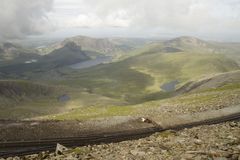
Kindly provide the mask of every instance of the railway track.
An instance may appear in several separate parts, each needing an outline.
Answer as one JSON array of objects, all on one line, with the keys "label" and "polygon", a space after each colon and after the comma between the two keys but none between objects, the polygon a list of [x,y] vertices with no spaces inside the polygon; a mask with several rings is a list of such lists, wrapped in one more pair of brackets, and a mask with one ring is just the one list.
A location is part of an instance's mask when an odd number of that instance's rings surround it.
[{"label": "railway track", "polygon": [[225,116],[206,120],[202,121],[184,124],[163,128],[160,126],[158,126],[140,129],[128,130],[117,132],[95,133],[87,134],[76,137],[57,138],[53,139],[44,139],[33,141],[22,141],[6,142],[0,143],[0,157],[21,156],[30,154],[37,153],[48,150],[49,151],[54,151],[57,143],[59,143],[68,147],[72,147],[89,145],[94,144],[107,143],[118,142],[126,140],[132,140],[146,137],[156,132],[160,132],[166,130],[172,129],[173,130],[179,130],[185,128],[189,128],[201,125],[206,125],[215,124],[228,121],[236,120],[240,120],[240,113],[237,113]]}]

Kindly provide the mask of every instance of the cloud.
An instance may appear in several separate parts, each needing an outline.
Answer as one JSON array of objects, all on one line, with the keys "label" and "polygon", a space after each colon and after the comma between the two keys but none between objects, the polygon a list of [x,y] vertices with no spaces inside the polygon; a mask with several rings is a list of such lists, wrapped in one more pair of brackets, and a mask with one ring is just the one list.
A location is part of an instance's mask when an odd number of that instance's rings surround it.
[{"label": "cloud", "polygon": [[[50,30],[71,30],[74,28],[88,28],[94,30],[94,33],[99,32],[103,32],[102,28],[105,28],[104,34],[110,35],[114,35],[117,29],[112,30],[107,28],[119,28],[118,35],[148,36],[175,35],[190,35],[204,37],[213,37],[216,39],[221,38],[236,39],[240,39],[240,0],[165,0],[0,0],[0,39],[20,38],[29,35],[44,33]],[[84,34],[83,29],[79,34]]]},{"label": "cloud", "polygon": [[4,40],[8,39],[19,38],[29,35],[35,34],[39,34],[49,30],[51,26],[49,21],[48,20],[47,13],[51,11],[52,9],[53,4],[53,0],[1,0],[0,3],[0,40]]},{"label": "cloud", "polygon": [[161,32],[178,33],[184,33],[208,35],[231,35],[235,34],[240,35],[240,32],[238,28],[240,28],[240,0],[180,0],[114,0],[61,0],[55,2],[55,12],[52,17],[58,23],[60,27],[120,27],[129,28],[130,30],[137,29],[142,29],[141,34],[143,30],[152,30]]}]

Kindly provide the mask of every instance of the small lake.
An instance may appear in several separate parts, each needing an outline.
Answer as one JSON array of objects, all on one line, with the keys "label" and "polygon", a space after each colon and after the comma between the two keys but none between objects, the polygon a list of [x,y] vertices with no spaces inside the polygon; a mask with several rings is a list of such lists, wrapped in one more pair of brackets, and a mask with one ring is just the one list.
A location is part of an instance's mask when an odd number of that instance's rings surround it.
[{"label": "small lake", "polygon": [[112,61],[112,57],[108,56],[101,56],[97,57],[94,59],[78,63],[71,65],[70,66],[71,68],[76,69],[82,69],[87,68],[101,64],[106,63],[108,63]]},{"label": "small lake", "polygon": [[175,90],[176,89],[176,85],[179,83],[178,80],[174,80],[163,84],[161,87],[161,89],[162,89],[167,92],[170,92]]}]

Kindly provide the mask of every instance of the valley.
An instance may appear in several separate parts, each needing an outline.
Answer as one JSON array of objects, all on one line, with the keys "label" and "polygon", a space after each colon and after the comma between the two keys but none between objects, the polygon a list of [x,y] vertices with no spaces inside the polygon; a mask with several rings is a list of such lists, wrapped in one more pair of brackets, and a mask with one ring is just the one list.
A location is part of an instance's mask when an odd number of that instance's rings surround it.
[{"label": "valley", "polygon": [[[173,125],[179,121],[175,118],[187,115],[192,116],[232,108],[238,108],[240,101],[240,87],[239,44],[218,43],[205,41],[192,37],[181,37],[166,41],[139,39],[97,39],[78,36],[40,48],[23,48],[14,44],[2,45],[0,52],[1,57],[0,70],[0,121],[4,131],[1,135],[4,139],[11,138],[16,140],[20,137],[36,140],[54,136],[62,137],[69,136],[78,136],[85,133],[102,131],[111,132],[121,132],[127,129],[143,129],[171,120]],[[113,152],[117,145],[124,146],[128,144],[143,143],[149,139],[162,139],[166,133],[169,141],[174,141],[175,133],[170,130],[162,133],[158,133],[146,138],[134,141],[126,141],[112,145],[105,144],[107,148],[112,147]],[[215,126],[203,126],[178,133],[183,134],[191,132],[195,133],[198,128],[212,128],[211,134],[216,134],[216,129],[223,128],[228,135],[233,134],[228,131],[229,122]],[[150,118],[150,123],[140,122],[141,117]],[[10,133],[17,128],[22,131],[16,135]],[[70,151],[70,156],[75,155],[79,147]],[[167,151],[168,155],[174,156],[180,153]],[[89,153],[88,149],[93,146],[79,148]],[[102,145],[92,147],[98,150],[102,150]],[[166,158],[166,154],[161,155]]]},{"label": "valley", "polygon": [[0,160],[240,160],[240,4],[240,0],[131,0],[0,0]]},{"label": "valley", "polygon": [[[51,113],[50,110],[57,111],[53,108],[59,108],[58,112],[60,115],[73,110],[75,116],[68,116],[72,119],[88,112],[99,113],[107,116],[130,113],[130,110],[136,111],[138,107],[124,107],[127,105],[136,105],[150,101],[155,101],[167,99],[171,100],[185,94],[184,88],[188,88],[192,86],[205,86],[203,90],[208,90],[214,88],[218,88],[225,85],[238,85],[239,81],[239,71],[238,59],[231,56],[233,54],[239,56],[236,51],[239,45],[235,44],[224,44],[219,47],[220,43],[204,41],[193,37],[180,37],[175,39],[163,41],[142,40],[130,39],[97,39],[79,36],[67,39],[61,42],[46,48],[36,49],[31,49],[34,55],[38,56],[37,61],[29,63],[24,63],[28,59],[21,61],[16,57],[6,63],[1,64],[0,71],[0,75],[4,80],[0,83],[5,83],[9,80],[13,84],[12,91],[16,86],[20,95],[13,95],[13,98],[3,98],[2,106],[6,105],[15,106],[15,108],[3,107],[2,118],[32,118],[42,116]],[[26,96],[25,90],[21,88],[21,81],[30,85],[34,82],[55,88],[58,88],[57,94],[53,94],[45,99],[40,96],[36,95],[36,100],[29,101],[30,98]],[[216,77],[221,73],[225,73],[236,80],[232,82]],[[210,86],[208,81],[197,82],[207,77],[215,77],[220,80],[213,81]],[[57,100],[60,95],[66,95],[70,98],[65,102],[60,102]],[[7,45],[16,54],[22,54],[15,45]],[[1,55],[6,55],[11,51],[3,49]],[[118,46],[127,46],[127,44],[132,44],[124,49]],[[34,110],[35,114],[29,116],[28,112],[33,112]],[[14,110],[11,115],[7,114],[10,110]],[[38,112],[39,107],[46,108]],[[21,112],[26,112],[27,116],[23,116]],[[6,93],[2,93],[2,96],[7,97]],[[108,50],[102,50],[107,46]],[[46,103],[51,100],[53,103]],[[120,54],[123,58],[118,58]],[[80,114],[77,110],[81,110]],[[38,107],[32,107],[37,105]]]}]

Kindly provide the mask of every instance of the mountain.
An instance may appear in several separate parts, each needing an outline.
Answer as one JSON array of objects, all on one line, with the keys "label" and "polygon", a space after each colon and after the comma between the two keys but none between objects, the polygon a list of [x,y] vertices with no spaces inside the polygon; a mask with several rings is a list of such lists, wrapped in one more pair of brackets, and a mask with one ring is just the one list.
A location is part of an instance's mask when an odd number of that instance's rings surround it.
[{"label": "mountain", "polygon": [[[161,87],[172,82],[177,82],[175,87],[179,87],[192,79],[198,79],[205,75],[227,72],[240,69],[239,65],[233,60],[222,54],[210,54],[189,52],[185,51],[178,52],[174,52],[165,53],[159,52],[153,52],[150,54],[147,52],[128,58],[118,62],[103,65],[99,65],[91,68],[80,70],[76,70],[68,72],[64,72],[64,81],[58,83],[64,83],[69,82],[68,85],[81,88],[86,88],[93,93],[116,98],[120,98],[131,103],[135,103],[144,100],[149,99],[153,96],[157,98],[165,97],[166,96],[161,94],[167,92]],[[157,94],[157,97],[154,96]]]},{"label": "mountain", "polygon": [[35,50],[31,49],[24,48],[18,45],[13,44],[9,42],[4,43],[0,44],[0,62],[1,60],[3,64],[5,60],[6,61],[10,62],[13,61],[24,62],[33,59],[38,59],[40,57]]},{"label": "mountain", "polygon": [[[47,54],[43,55],[38,55],[36,62],[32,59],[24,61],[15,61],[11,63],[6,59],[1,61],[0,72],[1,79],[26,79],[29,81],[15,80],[10,80],[0,81],[0,117],[9,118],[28,118],[50,114],[67,112],[71,114],[66,118],[76,118],[81,117],[88,118],[99,114],[110,115],[119,115],[120,112],[128,115],[136,110],[141,105],[146,108],[152,105],[146,101],[159,100],[175,96],[179,96],[178,103],[182,100],[180,96],[186,96],[187,102],[205,100],[208,95],[215,96],[215,92],[219,90],[225,90],[218,95],[223,95],[226,89],[239,88],[239,72],[240,68],[237,58],[239,55],[237,43],[224,43],[210,42],[191,37],[181,37],[165,41],[138,40],[130,39],[95,39],[80,37],[73,40],[66,40]],[[114,54],[120,50],[124,51],[127,56],[121,59],[115,60],[110,63],[102,63],[98,65],[82,69],[73,69],[68,66],[72,64],[87,61],[96,56],[105,54],[109,55]],[[18,59],[16,55],[22,50],[26,51],[25,47],[22,49],[16,45],[6,44],[0,46],[0,53],[16,53],[14,60]],[[192,93],[201,94],[200,100],[187,95]],[[127,104],[138,105],[130,110],[123,105]],[[70,101],[64,102],[59,102],[59,96]],[[117,109],[114,107],[106,107],[120,105]],[[122,45],[127,46],[125,51]],[[240,92],[235,90],[233,94]],[[7,62],[3,66],[2,62]]]},{"label": "mountain", "polygon": [[7,64],[0,67],[1,71],[0,77],[10,77],[14,76],[16,79],[16,77],[25,78],[24,74],[40,73],[40,74],[45,72],[67,66],[75,63],[79,63],[88,60],[90,60],[90,57],[83,51],[82,51],[81,47],[77,45],[73,42],[68,42],[70,43],[67,43],[62,47],[53,51],[47,55],[43,55],[43,56],[38,55],[37,59],[33,59],[26,61],[13,61],[16,63],[7,63]]},{"label": "mountain", "polygon": [[62,44],[65,44],[69,42],[75,42],[75,43],[83,48],[83,50],[87,50],[94,51],[102,53],[108,54],[116,52],[120,50],[120,47],[117,45],[116,45],[107,39],[103,38],[93,38],[82,36],[77,36],[75,37],[69,38],[63,41]]},{"label": "mountain", "polygon": [[[87,51],[74,42],[66,40],[66,44],[44,56],[36,63],[9,66],[2,68],[2,77],[6,77],[6,73],[12,77],[26,77],[27,79],[51,81],[60,84],[82,89],[88,92],[111,98],[120,99],[125,102],[134,103],[138,103],[143,101],[166,97],[169,93],[180,87],[191,80],[195,80],[208,75],[232,71],[240,69],[237,59],[238,54],[233,55],[232,48],[237,47],[237,44],[224,44],[226,49],[225,52],[218,52],[216,45],[221,43],[210,42],[191,37],[181,37],[170,40],[154,42],[143,42],[145,45],[133,52],[125,52],[131,56],[124,59],[107,64],[103,64],[80,70],[66,67],[71,64],[85,61],[91,58]],[[128,41],[127,39],[112,39],[111,42],[119,45]],[[81,37],[79,39],[85,39]]]},{"label": "mountain", "polygon": [[144,45],[153,42],[157,41],[153,39],[135,38],[95,38],[83,36],[76,36],[74,37],[68,38],[60,42],[55,43],[46,47],[38,48],[38,51],[43,55],[49,54],[51,52],[62,47],[67,43],[69,42],[73,42],[79,46],[92,57],[97,57],[95,56],[103,55],[117,57],[117,58],[123,56],[128,55],[130,50],[131,51],[132,51],[138,48],[140,48]]},{"label": "mountain", "polygon": [[54,50],[62,47],[66,44],[70,42],[74,42],[76,45],[81,46],[82,50],[87,51],[99,52],[97,53],[100,54],[106,54],[111,55],[117,52],[128,50],[131,48],[127,46],[122,44],[113,43],[110,39],[104,38],[94,38],[83,36],[75,36],[77,37],[68,38],[63,41],[59,43],[56,43],[45,48],[42,48],[38,50],[44,54],[48,54]]},{"label": "mountain", "polygon": [[[103,96],[123,100],[121,101],[132,103],[137,103],[155,98],[159,98],[164,97],[175,89],[182,86],[187,82],[193,79],[198,79],[204,76],[220,73],[232,71],[240,69],[235,57],[230,54],[235,45],[225,44],[226,48],[225,53],[213,51],[214,43],[205,41],[192,37],[181,37],[171,40],[148,43],[141,48],[137,48],[137,54],[128,52],[126,54],[132,54],[132,56],[109,64],[102,64],[81,70],[68,68],[67,66],[71,64],[85,61],[91,58],[84,49],[80,47],[76,42],[69,41],[59,48],[44,56],[36,63],[7,66],[6,68],[1,67],[2,77],[6,77],[6,73],[9,73],[10,77],[22,77],[34,80],[44,79],[43,80],[85,90],[90,93],[97,94]],[[125,43],[127,40],[115,40],[115,43]]]},{"label": "mountain", "polygon": [[240,43],[233,43],[206,41],[194,37],[182,36],[184,37],[180,37],[165,41],[159,42],[155,42],[148,46],[148,48],[147,52],[149,52],[150,53],[159,51],[163,52],[163,48],[170,48],[187,52],[198,53],[206,53],[204,54],[214,53],[229,54],[227,55],[238,54],[239,56],[240,44]]},{"label": "mountain", "polygon": [[177,37],[177,38],[166,41],[163,43],[167,46],[173,46],[180,47],[187,46],[192,48],[197,47],[204,47],[208,46],[208,42],[205,41],[194,37],[183,36],[181,37]]},{"label": "mountain", "polygon": [[45,63],[50,63],[50,62],[55,64],[59,66],[69,65],[71,64],[78,63],[82,61],[85,61],[90,59],[90,57],[86,55],[87,54],[83,51],[82,50],[80,46],[79,46],[74,42],[67,42],[69,43],[64,43],[66,44],[62,47],[53,51],[47,55],[43,56],[44,57],[40,60]]}]

